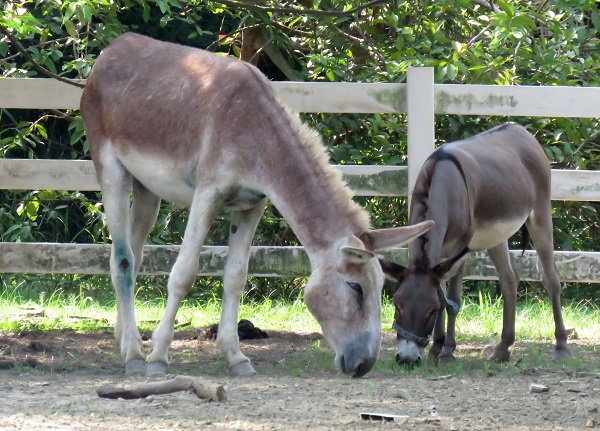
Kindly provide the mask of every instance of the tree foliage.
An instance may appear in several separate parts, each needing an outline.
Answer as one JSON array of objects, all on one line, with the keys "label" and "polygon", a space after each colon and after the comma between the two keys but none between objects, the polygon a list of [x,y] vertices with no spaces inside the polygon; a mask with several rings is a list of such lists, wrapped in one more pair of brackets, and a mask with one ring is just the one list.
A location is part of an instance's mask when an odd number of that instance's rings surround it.
[{"label": "tree foliage", "polygon": [[[470,0],[376,0],[368,2],[349,0],[250,1],[242,0],[203,1],[199,0],[7,0],[0,5],[0,71],[3,77],[40,77],[85,78],[102,49],[124,31],[134,31],[161,39],[221,52],[254,63],[273,80],[384,82],[404,82],[408,66],[434,66],[436,83],[596,86],[600,85],[600,11],[595,0],[506,1]],[[58,191],[3,192],[0,204],[0,236],[3,241],[105,242],[108,236],[97,194]],[[460,139],[506,121],[515,121],[528,127],[540,141],[555,168],[596,169],[600,163],[598,119],[437,116],[437,136],[439,143]],[[304,114],[304,118],[323,135],[335,163],[406,164],[406,116],[396,114],[354,115]],[[1,110],[0,115],[0,158],[88,158],[88,150],[78,111]],[[556,249],[570,250],[597,250],[599,241],[598,206],[594,203],[556,203],[555,212]],[[152,243],[180,242],[185,224],[187,212],[165,206],[151,235]],[[403,199],[359,199],[372,213],[376,226],[387,226],[406,222],[406,211]],[[270,208],[258,230],[257,244],[295,244],[295,237],[275,209]],[[221,244],[227,240],[226,214],[214,226],[207,241]]]}]

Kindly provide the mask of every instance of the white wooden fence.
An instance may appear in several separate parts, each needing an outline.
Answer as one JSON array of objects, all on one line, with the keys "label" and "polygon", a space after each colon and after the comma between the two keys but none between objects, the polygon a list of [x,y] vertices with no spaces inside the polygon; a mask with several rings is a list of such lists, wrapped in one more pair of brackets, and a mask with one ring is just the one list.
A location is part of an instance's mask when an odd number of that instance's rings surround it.
[{"label": "white wooden fence", "polygon": [[[365,83],[315,83],[273,82],[275,90],[284,102],[299,112],[358,113],[408,113],[408,167],[382,166],[338,166],[357,196],[408,196],[421,165],[434,148],[435,124],[434,114],[564,117],[600,117],[600,88],[540,87],[434,84],[432,68],[414,68],[408,70],[407,84]],[[109,244],[0,243],[0,273],[57,273],[108,274]],[[0,159],[0,189],[25,190],[70,190],[89,191],[100,190],[91,161]],[[33,109],[78,109],[81,89],[50,79],[5,79],[0,79],[0,108]],[[311,267],[302,247],[253,247],[249,273],[256,276],[307,276]],[[600,201],[600,171],[552,170],[552,196],[553,200]],[[556,259],[563,281],[584,282],[600,282],[600,252],[556,252]],[[146,246],[142,274],[168,274],[179,246]],[[201,257],[199,275],[220,275],[227,250],[226,246],[207,246]],[[523,280],[541,280],[541,273],[535,251],[513,251],[513,257]],[[495,270],[485,253],[474,253],[468,260],[466,279],[496,279]],[[407,256],[406,249],[398,249],[388,253],[389,257],[406,264]]]}]

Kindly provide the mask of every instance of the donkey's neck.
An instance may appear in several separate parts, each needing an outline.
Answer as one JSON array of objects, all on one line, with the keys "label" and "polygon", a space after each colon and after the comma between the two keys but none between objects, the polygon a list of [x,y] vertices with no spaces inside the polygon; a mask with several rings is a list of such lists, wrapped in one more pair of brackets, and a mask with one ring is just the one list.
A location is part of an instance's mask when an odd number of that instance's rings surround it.
[{"label": "donkey's neck", "polygon": [[323,182],[323,178],[306,176],[315,172],[303,172],[299,170],[279,181],[272,188],[270,199],[290,225],[295,234],[308,252],[329,248],[336,242],[343,238],[353,234],[357,236],[368,230],[368,223],[364,223],[364,216],[354,208],[356,204],[351,201],[341,202],[340,196],[337,195],[340,191]]},{"label": "donkey's neck", "polygon": [[427,220],[433,220],[435,223],[434,227],[423,235],[411,242],[409,246],[409,257],[411,266],[427,267],[431,268],[440,263],[442,259],[454,256],[468,246],[472,235],[472,229],[470,211],[466,195],[462,195],[456,192],[452,193],[446,190],[443,185],[433,183],[426,198],[420,196],[412,202],[409,224],[415,224]]},{"label": "donkey's neck", "polygon": [[[284,217],[310,256],[318,251],[329,249],[341,240],[351,235],[358,236],[371,228],[368,213],[352,200],[352,193],[342,179],[339,171],[329,165],[327,156],[318,136],[311,130],[301,124],[294,124],[300,143],[289,142],[284,146],[278,146],[264,161],[267,166],[263,167],[275,181],[270,181],[267,193],[271,201]],[[288,152],[293,151],[293,156]]]},{"label": "donkey's neck", "polygon": [[[409,267],[424,269],[430,269],[438,263],[441,256],[441,244],[440,237],[445,236],[445,229],[442,230],[437,219],[436,224],[433,229],[417,238],[409,244]],[[409,224],[415,224],[427,219],[427,214],[428,210],[426,202],[413,200],[409,222]]]}]

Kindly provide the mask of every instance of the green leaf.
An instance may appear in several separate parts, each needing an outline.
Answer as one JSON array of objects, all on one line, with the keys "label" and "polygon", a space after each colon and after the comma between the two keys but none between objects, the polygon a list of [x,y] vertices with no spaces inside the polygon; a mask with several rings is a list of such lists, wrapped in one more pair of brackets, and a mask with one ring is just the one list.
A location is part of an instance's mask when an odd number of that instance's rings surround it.
[{"label": "green leaf", "polygon": [[43,190],[38,193],[38,199],[43,200],[47,200],[52,198],[54,194],[53,193],[52,191]]},{"label": "green leaf", "polygon": [[48,134],[44,126],[43,125],[38,123],[37,125],[36,123],[36,129],[39,134],[44,138],[46,139],[48,138]]},{"label": "green leaf", "polygon": [[446,75],[449,80],[454,81],[457,76],[458,71],[456,65],[452,64],[448,64],[447,67]]},{"label": "green leaf", "polygon": [[150,8],[146,1],[143,2],[143,7],[142,18],[144,22],[148,22],[148,21],[150,17]]},{"label": "green leaf", "polygon": [[65,12],[65,13],[63,17],[63,24],[73,16],[75,12],[77,4],[74,2],[70,2],[66,5]]},{"label": "green leaf", "polygon": [[68,20],[64,22],[65,29],[66,29],[68,34],[73,38],[77,38],[78,36],[78,34],[75,26],[71,20]]},{"label": "green leaf", "polygon": [[497,6],[510,18],[511,18],[515,15],[514,8],[510,2],[502,0],[501,0],[497,2]]},{"label": "green leaf", "polygon": [[597,31],[595,32],[600,32],[600,14],[596,11],[592,11],[591,16],[591,20],[595,30]]},{"label": "green leaf", "polygon": [[80,21],[83,25],[86,25],[92,21],[93,12],[91,7],[86,4],[83,4],[80,9],[80,13],[78,13],[78,17]]},{"label": "green leaf", "polygon": [[452,45],[453,49],[456,53],[460,53],[461,52],[463,48],[463,44],[460,42],[456,41],[452,41]]},{"label": "green leaf", "polygon": [[30,220],[34,221],[37,219],[39,206],[39,201],[35,200],[34,200],[27,202],[26,208],[26,212],[27,216]]},{"label": "green leaf", "polygon": [[160,10],[163,15],[166,14],[167,10],[169,10],[169,6],[166,1],[162,0],[156,0],[156,2],[158,5]]},{"label": "green leaf", "polygon": [[523,29],[528,30],[532,29],[535,25],[534,20],[527,14],[523,13],[517,15],[513,17],[512,22],[512,26],[515,27],[519,27]]}]

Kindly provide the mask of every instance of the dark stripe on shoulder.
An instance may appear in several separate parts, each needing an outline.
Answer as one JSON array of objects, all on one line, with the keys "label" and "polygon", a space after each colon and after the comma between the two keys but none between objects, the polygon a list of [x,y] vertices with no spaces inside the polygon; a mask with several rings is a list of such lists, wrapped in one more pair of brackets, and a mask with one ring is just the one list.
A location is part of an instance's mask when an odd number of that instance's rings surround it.
[{"label": "dark stripe on shoulder", "polygon": [[465,174],[462,166],[459,161],[454,155],[450,153],[442,146],[435,151],[430,155],[429,159],[433,160],[436,163],[446,160],[451,161],[457,168],[461,175],[466,186],[467,186],[467,182]]}]

